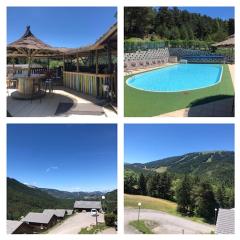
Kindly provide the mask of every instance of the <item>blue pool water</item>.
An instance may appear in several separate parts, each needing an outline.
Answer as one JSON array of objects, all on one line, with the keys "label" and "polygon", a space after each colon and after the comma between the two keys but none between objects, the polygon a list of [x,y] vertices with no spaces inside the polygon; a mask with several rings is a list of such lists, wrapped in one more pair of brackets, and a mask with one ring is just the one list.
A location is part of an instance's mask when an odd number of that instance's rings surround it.
[{"label": "blue pool water", "polygon": [[132,77],[127,80],[127,84],[131,87],[141,90],[147,91],[158,92],[176,92],[194,90],[209,87],[219,83],[221,81],[222,71],[222,66],[219,64],[180,64],[171,66],[139,74]]}]

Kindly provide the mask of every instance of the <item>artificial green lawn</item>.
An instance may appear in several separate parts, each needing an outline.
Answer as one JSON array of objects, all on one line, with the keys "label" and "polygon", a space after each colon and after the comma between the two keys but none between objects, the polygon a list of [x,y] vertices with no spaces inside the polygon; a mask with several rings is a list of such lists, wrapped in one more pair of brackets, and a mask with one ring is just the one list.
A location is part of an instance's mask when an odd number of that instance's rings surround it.
[{"label": "artificial green lawn", "polygon": [[197,90],[188,91],[176,93],[159,93],[149,92],[138,90],[128,86],[126,83],[126,80],[133,75],[126,76],[124,80],[125,81],[125,85],[124,96],[125,94],[124,105],[125,109],[124,109],[126,117],[147,117],[156,116],[162,114],[197,105],[216,100],[234,96],[234,90],[229,69],[227,65],[223,65],[223,70],[222,79],[220,83],[214,86]]}]

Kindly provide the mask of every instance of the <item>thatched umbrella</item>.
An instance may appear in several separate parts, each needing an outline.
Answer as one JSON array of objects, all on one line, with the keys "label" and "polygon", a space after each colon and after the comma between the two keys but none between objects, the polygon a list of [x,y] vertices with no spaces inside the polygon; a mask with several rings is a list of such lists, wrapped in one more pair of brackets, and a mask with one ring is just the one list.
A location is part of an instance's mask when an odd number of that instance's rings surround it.
[{"label": "thatched umbrella", "polygon": [[26,57],[28,60],[28,76],[30,76],[31,70],[31,65],[33,57],[51,57],[61,55],[63,54],[63,49],[59,48],[55,48],[45,43],[33,35],[30,29],[30,26],[27,26],[26,30],[23,36],[19,39],[7,45],[7,56],[10,57]]},{"label": "thatched umbrella", "polygon": [[228,50],[229,52],[231,61],[233,61],[231,55],[233,56],[234,55],[235,39],[235,35],[233,34],[234,35],[230,35],[227,39],[223,41],[218,43],[212,44],[212,47],[217,48],[225,48],[230,50]]},{"label": "thatched umbrella", "polygon": [[230,35],[227,39],[223,41],[218,43],[212,44],[213,47],[217,47],[230,48],[234,48],[235,44],[235,38],[234,34],[232,35]]}]

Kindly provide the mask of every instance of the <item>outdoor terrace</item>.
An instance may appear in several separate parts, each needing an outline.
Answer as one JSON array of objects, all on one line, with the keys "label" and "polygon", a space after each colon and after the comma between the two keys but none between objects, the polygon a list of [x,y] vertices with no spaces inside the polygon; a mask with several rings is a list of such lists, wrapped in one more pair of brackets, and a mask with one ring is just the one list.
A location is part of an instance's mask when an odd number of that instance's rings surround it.
[{"label": "outdoor terrace", "polygon": [[[117,43],[117,25],[115,24],[93,44],[85,47],[71,49],[51,47],[40,40],[33,35],[28,26],[24,35],[16,41],[8,45],[8,60],[12,65],[9,64],[7,70],[7,104],[8,116],[24,117],[69,116],[86,115],[107,117],[116,115],[117,109],[117,53],[116,49]],[[48,65],[44,67],[34,65],[34,59],[42,59],[47,59]],[[52,59],[62,62],[62,66],[54,69],[49,67],[49,61]],[[15,64],[16,59],[18,60],[23,58],[27,60],[27,64],[23,65]]]},{"label": "outdoor terrace", "polygon": [[47,93],[44,98],[32,100],[18,100],[11,97],[11,93],[17,89],[9,89],[7,97],[7,107],[9,115],[15,117],[58,117],[79,116],[83,117],[84,116],[112,117],[114,117],[117,115],[113,108],[103,99],[98,99],[93,96],[83,94],[65,87],[59,86],[54,89],[52,93]]}]

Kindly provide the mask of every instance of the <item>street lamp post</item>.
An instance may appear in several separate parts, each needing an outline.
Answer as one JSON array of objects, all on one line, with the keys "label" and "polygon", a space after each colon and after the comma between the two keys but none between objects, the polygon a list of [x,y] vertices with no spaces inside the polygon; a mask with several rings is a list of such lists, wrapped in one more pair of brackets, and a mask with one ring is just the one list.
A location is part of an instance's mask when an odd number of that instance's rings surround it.
[{"label": "street lamp post", "polygon": [[215,213],[215,224],[216,226],[217,218],[217,213],[218,209],[216,208],[214,209]]},{"label": "street lamp post", "polygon": [[139,223],[140,214],[141,202],[138,202],[138,221]]},{"label": "street lamp post", "polygon": [[104,213],[104,206],[103,208],[105,197],[106,196],[102,196],[102,208]]}]

